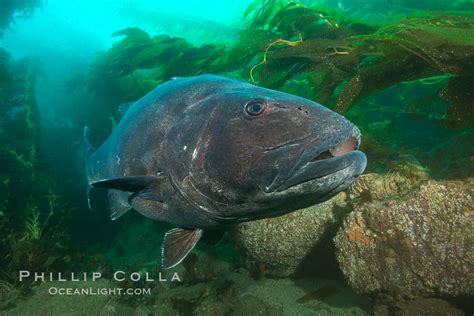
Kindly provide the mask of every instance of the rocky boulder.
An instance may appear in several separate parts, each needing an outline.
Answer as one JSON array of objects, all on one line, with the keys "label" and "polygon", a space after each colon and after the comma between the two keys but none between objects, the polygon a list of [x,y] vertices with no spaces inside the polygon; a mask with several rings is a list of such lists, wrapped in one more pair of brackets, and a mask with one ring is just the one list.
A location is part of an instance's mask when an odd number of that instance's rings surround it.
[{"label": "rocky boulder", "polygon": [[334,248],[333,239],[345,215],[352,211],[355,206],[375,200],[381,200],[408,192],[426,175],[417,168],[409,168],[409,170],[403,170],[385,175],[375,174],[362,175],[351,187],[347,192],[342,192],[330,200],[324,203],[290,213],[279,217],[244,223],[237,227],[236,239],[244,262],[248,269],[258,274],[276,277],[286,277],[301,274],[319,275],[333,272],[337,273],[337,263],[334,257]]},{"label": "rocky boulder", "polygon": [[384,199],[380,197],[368,202],[353,205],[354,211],[347,216],[335,239],[336,255],[341,269],[352,287],[360,293],[375,293],[389,296],[397,299],[436,296],[468,296],[474,294],[474,237],[473,230],[474,220],[472,212],[473,202],[473,180],[465,182],[443,182],[429,181],[407,194]]},{"label": "rocky boulder", "polygon": [[332,250],[328,249],[332,243],[331,239],[337,231],[338,224],[342,221],[343,216],[348,212],[345,193],[341,193],[332,199],[324,203],[288,214],[283,216],[240,224],[237,229],[236,236],[238,247],[241,251],[243,260],[248,269],[258,274],[276,277],[286,277],[294,275],[298,272],[317,269],[317,265],[326,263],[329,255],[333,258]]}]

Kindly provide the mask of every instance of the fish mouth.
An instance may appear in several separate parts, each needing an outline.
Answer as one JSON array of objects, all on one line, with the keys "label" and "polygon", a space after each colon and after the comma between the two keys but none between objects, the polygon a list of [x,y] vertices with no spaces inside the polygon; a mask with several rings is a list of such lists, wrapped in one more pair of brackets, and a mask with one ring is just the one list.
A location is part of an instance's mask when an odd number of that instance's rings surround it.
[{"label": "fish mouth", "polygon": [[360,142],[356,137],[352,136],[345,140],[341,143],[321,153],[312,159],[311,161],[318,161],[328,159],[339,156],[341,156],[347,153],[358,149]]},{"label": "fish mouth", "polygon": [[352,167],[351,176],[355,178],[362,174],[366,166],[366,159],[365,154],[358,150],[360,143],[360,131],[354,127],[339,138],[328,141],[323,144],[319,141],[308,145],[308,147],[303,153],[287,179],[277,187],[270,188],[277,192],[280,192],[299,185],[303,183],[327,176]]}]

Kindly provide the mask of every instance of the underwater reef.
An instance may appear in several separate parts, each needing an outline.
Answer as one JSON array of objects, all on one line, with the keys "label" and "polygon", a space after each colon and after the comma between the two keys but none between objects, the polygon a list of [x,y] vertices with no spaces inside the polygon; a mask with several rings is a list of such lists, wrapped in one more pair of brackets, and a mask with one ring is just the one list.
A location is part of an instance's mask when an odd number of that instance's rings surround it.
[{"label": "underwater reef", "polygon": [[[110,224],[104,200],[93,206],[98,212],[88,212],[84,191],[66,184],[43,155],[41,118],[35,98],[34,84],[40,70],[35,60],[13,60],[5,50],[0,49],[0,162],[0,235],[0,284],[0,309],[12,315],[40,311],[47,314],[51,305],[60,314],[79,309],[92,314],[221,315],[366,314],[393,315],[472,313],[474,266],[473,240],[474,138],[474,9],[467,1],[393,1],[392,13],[375,1],[300,1],[260,0],[252,3],[244,14],[246,23],[237,40],[226,43],[218,41],[196,46],[186,39],[163,34],[153,35],[133,26],[112,33],[117,40],[110,49],[99,54],[86,70],[70,78],[64,86],[70,90],[86,89],[92,96],[82,106],[71,110],[77,128],[67,141],[76,145],[82,137],[82,125],[90,125],[92,143],[100,144],[117,124],[126,105],[137,100],[160,84],[173,78],[213,73],[305,97],[325,105],[352,120],[362,131],[362,149],[368,156],[367,172],[346,191],[324,203],[280,217],[244,223],[230,230],[220,244],[213,248],[201,246],[178,266],[167,273],[179,272],[184,281],[180,284],[130,284],[126,286],[151,288],[154,295],[136,298],[113,297],[78,298],[48,297],[46,285],[16,283],[16,272],[21,269],[68,272],[79,271],[101,271],[106,277],[98,283],[80,283],[85,287],[109,287],[118,285],[108,277],[116,269],[157,273],[162,234],[169,228],[166,224],[149,221],[132,212]],[[1,12],[0,31],[13,22],[13,12],[29,13],[40,1],[13,2],[26,4]],[[81,166],[83,156],[69,157]]]}]

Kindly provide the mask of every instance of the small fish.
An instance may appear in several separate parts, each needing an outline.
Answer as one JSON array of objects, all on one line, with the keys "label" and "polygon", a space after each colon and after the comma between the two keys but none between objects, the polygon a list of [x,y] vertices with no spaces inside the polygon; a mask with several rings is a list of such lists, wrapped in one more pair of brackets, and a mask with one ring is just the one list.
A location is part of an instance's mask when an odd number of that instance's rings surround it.
[{"label": "small fish", "polygon": [[130,106],[108,139],[96,151],[88,143],[86,168],[89,187],[107,189],[112,219],[117,219],[132,208],[148,218],[173,224],[177,226],[166,233],[162,245],[162,268],[171,268],[180,263],[207,231],[219,232],[225,227],[242,222],[277,216],[325,201],[346,188],[363,172],[366,166],[366,156],[358,150],[361,134],[354,125],[338,114],[312,101],[292,95],[259,87],[240,81],[214,75],[203,75],[196,77],[174,79],[161,85]]}]

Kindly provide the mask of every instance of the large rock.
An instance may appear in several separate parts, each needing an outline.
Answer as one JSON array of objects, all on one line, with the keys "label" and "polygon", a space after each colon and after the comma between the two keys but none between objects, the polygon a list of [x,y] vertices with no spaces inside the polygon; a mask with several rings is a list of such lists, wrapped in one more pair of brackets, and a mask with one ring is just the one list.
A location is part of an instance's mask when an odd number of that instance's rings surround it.
[{"label": "large rock", "polygon": [[244,223],[238,226],[236,237],[244,262],[248,268],[254,272],[275,277],[285,277],[293,275],[300,271],[307,271],[306,267],[315,270],[317,265],[326,262],[328,256],[332,256],[332,250],[326,249],[332,245],[332,237],[336,234],[338,225],[342,221],[343,215],[348,212],[345,193],[341,193],[332,199],[322,204],[293,212],[283,216]]},{"label": "large rock", "polygon": [[363,175],[354,183],[348,191],[339,194],[327,202],[275,218],[261,220],[240,224],[237,229],[237,242],[241,251],[244,262],[249,270],[259,274],[277,277],[286,277],[301,274],[326,274],[338,269],[335,261],[333,240],[345,215],[353,210],[354,206],[375,200],[379,200],[407,192],[425,177],[425,173],[417,167],[411,167],[406,170],[391,173],[386,175],[372,174]]},{"label": "large rock", "polygon": [[474,294],[474,241],[472,213],[468,212],[473,206],[473,182],[442,182],[428,181],[419,188],[401,197],[393,197],[386,200],[375,200],[354,205],[355,211],[349,214],[335,239],[338,261],[344,274],[353,288],[362,293],[375,293],[389,296],[397,299],[425,296],[465,296]]}]

